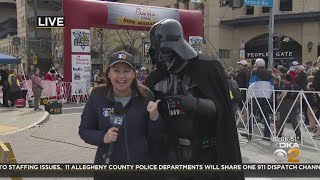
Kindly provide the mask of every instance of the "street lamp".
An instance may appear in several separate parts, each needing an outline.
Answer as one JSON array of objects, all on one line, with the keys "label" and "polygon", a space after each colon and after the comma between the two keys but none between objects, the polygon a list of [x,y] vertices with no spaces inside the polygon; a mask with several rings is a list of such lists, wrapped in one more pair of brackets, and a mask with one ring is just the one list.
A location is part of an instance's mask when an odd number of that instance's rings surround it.
[{"label": "street lamp", "polygon": [[313,47],[313,42],[309,41],[307,45],[308,47],[309,52],[311,52],[311,51]]},{"label": "street lamp", "polygon": [[56,45],[55,47],[55,51],[56,63],[58,60],[58,49]]},{"label": "street lamp", "polygon": [[[141,39],[142,39],[141,43],[142,49],[142,61],[141,63],[140,61],[141,66],[142,66],[145,60],[145,49],[144,44],[146,36],[146,34],[142,32],[141,35]],[[141,59],[139,60],[141,61]]]}]

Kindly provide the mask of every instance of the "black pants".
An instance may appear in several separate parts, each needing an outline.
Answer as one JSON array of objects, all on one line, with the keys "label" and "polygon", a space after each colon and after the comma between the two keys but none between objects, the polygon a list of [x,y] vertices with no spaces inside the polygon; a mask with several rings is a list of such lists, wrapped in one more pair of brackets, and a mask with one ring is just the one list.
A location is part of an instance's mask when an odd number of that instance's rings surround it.
[{"label": "black pants", "polygon": [[305,99],[303,97],[302,104],[302,108],[305,119],[305,124],[308,125],[309,125],[308,110],[308,106]]},{"label": "black pants", "polygon": [[[215,164],[217,161],[216,155],[216,151],[215,147],[206,147],[208,148],[201,147],[200,143],[195,144],[197,145],[186,146],[175,144],[170,144],[169,149],[168,162],[170,162],[166,164]],[[209,176],[209,174],[204,174],[200,176],[198,175],[180,175],[168,176],[164,176],[163,179],[168,180],[218,180],[219,176],[218,175],[214,175],[211,172]]]},{"label": "black pants", "polygon": [[20,91],[16,92],[10,92],[9,95],[9,99],[11,102],[11,107],[14,107],[15,105],[15,101],[20,98]]},{"label": "black pants", "polygon": [[[295,131],[296,136],[301,136],[300,128],[298,127],[299,117],[298,118],[299,103],[297,102],[296,101],[294,105],[294,100],[292,99],[284,99],[282,103],[279,108],[280,116],[280,125],[281,127],[284,122],[286,117],[288,116],[288,120],[290,120],[291,123],[294,131]],[[283,129],[284,128],[280,129],[279,136],[282,136]],[[288,114],[292,106],[293,106],[292,110],[289,115]]]},{"label": "black pants", "polygon": [[[264,127],[264,137],[269,138],[270,138],[270,134],[271,134],[269,130],[268,126],[270,126],[270,117],[269,119],[270,108],[268,103],[269,99],[268,100],[264,98],[257,98],[257,101],[255,99],[251,100],[253,101],[253,112],[256,116],[256,113],[260,113],[263,121]],[[253,125],[250,119],[249,124],[249,133],[252,134],[252,128]],[[259,102],[259,104],[261,108],[262,112],[261,112],[259,107],[258,104]],[[265,121],[262,115],[263,112],[263,114],[265,118]],[[254,121],[253,122],[254,124]],[[258,103],[257,102],[258,101]]]},{"label": "black pants", "polygon": [[3,89],[3,106],[5,107],[9,107],[8,102],[8,91],[9,90]]}]

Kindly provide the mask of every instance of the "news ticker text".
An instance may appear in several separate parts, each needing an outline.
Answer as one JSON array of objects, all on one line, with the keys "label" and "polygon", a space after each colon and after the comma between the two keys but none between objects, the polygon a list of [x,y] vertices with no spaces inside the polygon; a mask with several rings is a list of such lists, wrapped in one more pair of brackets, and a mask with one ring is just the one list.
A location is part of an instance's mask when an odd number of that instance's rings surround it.
[{"label": "news ticker text", "polygon": [[177,171],[239,171],[243,171],[252,170],[256,171],[263,170],[290,170],[307,171],[305,170],[314,171],[320,171],[320,164],[253,164],[231,165],[212,164],[200,165],[154,165],[150,164],[146,165],[109,165],[87,164],[0,164],[0,172],[11,171],[73,171],[111,171],[115,172],[120,171],[152,171],[156,172]]}]

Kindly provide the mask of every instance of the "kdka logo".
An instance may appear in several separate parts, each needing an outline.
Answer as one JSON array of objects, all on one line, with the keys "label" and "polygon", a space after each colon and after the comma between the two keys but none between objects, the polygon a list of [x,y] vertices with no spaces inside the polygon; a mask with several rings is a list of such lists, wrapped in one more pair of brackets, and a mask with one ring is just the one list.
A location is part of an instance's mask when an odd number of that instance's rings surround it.
[{"label": "kdka logo", "polygon": [[89,46],[90,42],[90,33],[86,33],[85,31],[81,31],[77,30],[73,32],[73,36],[75,37],[73,44],[74,42],[74,46],[79,46],[84,50],[86,46]]}]

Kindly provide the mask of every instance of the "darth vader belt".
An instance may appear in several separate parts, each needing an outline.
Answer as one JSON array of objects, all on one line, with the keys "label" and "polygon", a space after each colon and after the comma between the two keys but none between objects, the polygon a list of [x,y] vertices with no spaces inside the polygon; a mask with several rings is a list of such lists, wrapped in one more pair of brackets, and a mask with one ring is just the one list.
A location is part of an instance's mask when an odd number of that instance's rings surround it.
[{"label": "darth vader belt", "polygon": [[190,140],[182,138],[178,138],[178,141],[179,145],[188,146],[190,146],[192,144]]}]

